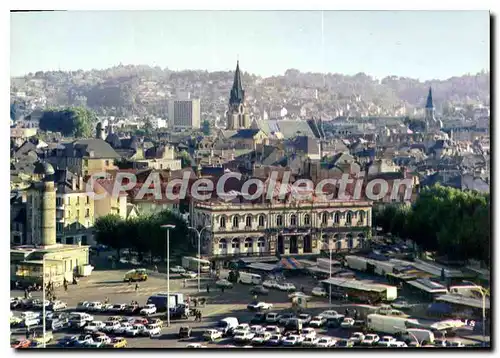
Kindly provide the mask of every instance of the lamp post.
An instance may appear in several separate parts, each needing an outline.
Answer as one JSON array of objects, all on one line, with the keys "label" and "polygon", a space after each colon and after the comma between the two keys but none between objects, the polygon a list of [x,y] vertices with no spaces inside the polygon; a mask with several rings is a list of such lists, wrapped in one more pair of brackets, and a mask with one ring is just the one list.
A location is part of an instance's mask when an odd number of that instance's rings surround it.
[{"label": "lamp post", "polygon": [[486,298],[487,290],[480,286],[470,281],[463,281],[464,283],[468,283],[473,285],[480,293],[482,297],[482,330],[483,342],[483,346],[486,346]]},{"label": "lamp post", "polygon": [[169,266],[170,268],[169,257],[169,233],[170,229],[174,229],[175,225],[166,224],[160,226],[161,228],[166,229],[167,254],[167,327],[171,326],[170,325],[170,275]]},{"label": "lamp post", "polygon": [[[329,278],[331,281],[332,275],[332,243],[330,238],[329,240]],[[332,304],[331,283],[330,281],[329,287],[329,306],[331,307]]]},{"label": "lamp post", "polygon": [[42,255],[42,332],[43,336],[42,347],[46,349],[46,310],[45,299],[46,295],[45,274],[45,261],[47,254]]},{"label": "lamp post", "polygon": [[[210,228],[210,225],[208,225],[199,230],[199,231],[194,227],[188,227],[188,229],[191,229],[195,231],[197,235],[198,241],[198,260],[201,260],[201,235],[204,229]],[[200,267],[200,261],[198,261],[198,292],[200,292],[200,274],[201,276]]]}]

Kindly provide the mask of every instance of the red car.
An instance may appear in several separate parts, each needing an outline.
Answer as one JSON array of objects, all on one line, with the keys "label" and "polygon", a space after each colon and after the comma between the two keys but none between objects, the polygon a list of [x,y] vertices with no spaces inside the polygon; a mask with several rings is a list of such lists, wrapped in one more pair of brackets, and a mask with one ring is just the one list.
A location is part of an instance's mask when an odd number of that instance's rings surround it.
[{"label": "red car", "polygon": [[134,320],[134,324],[140,324],[147,325],[149,321],[148,320],[147,318],[144,318],[140,317],[142,318],[137,318]]},{"label": "red car", "polygon": [[11,347],[16,349],[23,348],[29,348],[31,344],[31,341],[29,340],[24,339],[22,340],[15,340],[15,341],[11,343]]}]

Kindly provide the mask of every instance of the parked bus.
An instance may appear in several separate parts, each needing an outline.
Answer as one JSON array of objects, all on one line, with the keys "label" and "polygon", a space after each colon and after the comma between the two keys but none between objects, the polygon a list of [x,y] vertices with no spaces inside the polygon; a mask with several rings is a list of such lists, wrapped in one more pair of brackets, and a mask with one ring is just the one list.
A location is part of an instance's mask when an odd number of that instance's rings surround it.
[{"label": "parked bus", "polygon": [[200,266],[200,272],[205,273],[206,273],[210,272],[210,268],[211,266],[210,261],[196,258],[197,257],[183,257],[182,260],[182,267],[189,270],[197,272],[198,270],[198,263]]}]

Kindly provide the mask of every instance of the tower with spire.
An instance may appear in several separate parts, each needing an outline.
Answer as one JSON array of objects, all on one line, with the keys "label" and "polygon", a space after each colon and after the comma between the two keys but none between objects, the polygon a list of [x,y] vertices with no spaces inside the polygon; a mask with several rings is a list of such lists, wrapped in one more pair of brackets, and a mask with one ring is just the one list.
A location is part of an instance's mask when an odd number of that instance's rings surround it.
[{"label": "tower with spire", "polygon": [[239,62],[238,60],[234,76],[233,85],[230,92],[229,105],[227,115],[227,130],[249,129],[251,125],[250,121],[250,117],[247,110],[245,99],[245,91],[243,90],[240,70],[239,66]]},{"label": "tower with spire", "polygon": [[432,92],[432,88],[430,86],[429,89],[425,109],[425,116],[424,118],[427,129],[440,129],[442,126],[441,122],[435,118],[435,108],[433,102]]}]

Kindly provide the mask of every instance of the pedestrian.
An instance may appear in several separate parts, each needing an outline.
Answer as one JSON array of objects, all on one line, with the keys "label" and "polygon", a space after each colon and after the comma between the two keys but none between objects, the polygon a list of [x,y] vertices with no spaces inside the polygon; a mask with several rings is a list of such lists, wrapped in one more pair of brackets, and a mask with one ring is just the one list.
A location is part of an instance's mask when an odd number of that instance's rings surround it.
[{"label": "pedestrian", "polygon": [[106,304],[108,304],[109,300],[108,296],[107,298],[106,296],[104,302]]},{"label": "pedestrian", "polygon": [[137,292],[139,287],[139,286],[136,282],[135,289],[136,293]]},{"label": "pedestrian", "polygon": [[25,334],[27,340],[28,338],[29,340],[30,334],[30,332],[28,327],[27,326]]},{"label": "pedestrian", "polygon": [[224,287],[222,285],[221,290],[221,292],[224,293]]},{"label": "pedestrian", "polygon": [[207,293],[210,293],[210,289],[208,283],[206,287]]},{"label": "pedestrian", "polygon": [[64,289],[67,293],[68,286],[66,282],[64,284]]},{"label": "pedestrian", "polygon": [[27,299],[28,297],[28,291],[26,288],[24,291],[24,298]]},{"label": "pedestrian", "polygon": [[197,307],[198,299],[197,298],[193,298],[194,307]]},{"label": "pedestrian", "polygon": [[301,288],[301,292],[304,293],[305,293],[305,289],[303,285]]},{"label": "pedestrian", "polygon": [[183,287],[186,288],[187,284],[187,279],[184,279],[183,283]]},{"label": "pedestrian", "polygon": [[203,321],[202,320],[202,315],[201,311],[198,312],[199,316],[199,322]]}]

